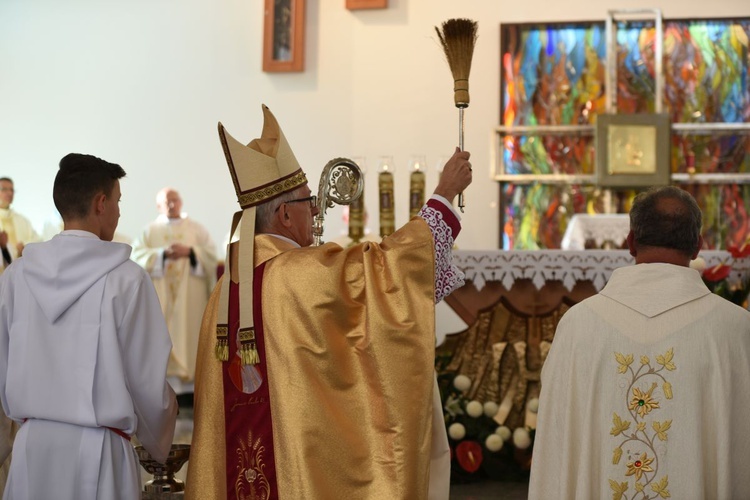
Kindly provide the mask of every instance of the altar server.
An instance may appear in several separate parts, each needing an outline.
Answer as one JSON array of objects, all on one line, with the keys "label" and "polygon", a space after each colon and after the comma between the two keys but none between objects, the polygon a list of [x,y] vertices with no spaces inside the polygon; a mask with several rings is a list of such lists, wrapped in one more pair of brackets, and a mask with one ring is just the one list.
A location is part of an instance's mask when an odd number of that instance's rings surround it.
[{"label": "altar server", "polygon": [[463,274],[452,265],[451,248],[461,226],[450,202],[471,183],[470,153],[457,151],[446,165],[436,192],[415,218],[379,244],[368,242],[344,249],[333,243],[311,248],[313,217],[319,212],[307,180],[273,114],[264,106],[264,125],[261,137],[244,146],[219,125],[219,134],[242,210],[239,242],[230,246],[228,271],[214,292],[203,320],[196,377],[195,424],[187,486],[188,499],[261,498],[448,499],[450,475],[449,450],[434,372],[434,304],[463,283]]},{"label": "altar server", "polygon": [[64,231],[48,242],[27,244],[23,257],[12,264],[0,278],[0,398],[4,412],[22,426],[14,441],[10,473],[4,499],[140,499],[140,469],[130,439],[134,434],[156,460],[166,460],[173,436],[177,407],[175,397],[166,380],[166,368],[171,345],[156,294],[147,274],[130,259],[130,246],[111,242],[119,219],[120,179],[126,174],[120,166],[89,155],[70,154],[61,159],[53,190],[55,204],[64,221]]},{"label": "altar server", "polygon": [[689,193],[674,187],[661,187],[638,195],[631,209],[628,245],[637,265],[616,269],[603,291],[570,309],[561,319],[543,371],[536,440],[534,444],[529,496],[533,499],[624,498],[727,499],[748,498],[750,479],[746,465],[750,460],[750,435],[744,427],[750,407],[750,312],[708,291],[698,272],[688,267],[702,246],[700,209]]}]

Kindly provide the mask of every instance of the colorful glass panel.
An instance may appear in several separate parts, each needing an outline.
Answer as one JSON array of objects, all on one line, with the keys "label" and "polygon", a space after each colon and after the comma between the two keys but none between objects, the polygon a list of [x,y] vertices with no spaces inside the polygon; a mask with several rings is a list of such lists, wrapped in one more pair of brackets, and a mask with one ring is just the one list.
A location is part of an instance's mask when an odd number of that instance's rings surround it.
[{"label": "colorful glass panel", "polygon": [[[593,125],[597,114],[605,112],[606,62],[605,24],[601,22],[582,23],[528,24],[502,26],[501,123],[508,127],[544,125]],[[748,78],[750,19],[665,20],[663,49],[664,107],[674,123],[750,123],[750,82]],[[750,135],[746,132],[679,132],[672,134],[671,165],[673,173],[728,173],[726,184],[682,186],[694,194],[705,211],[704,236],[709,248],[721,248],[748,235],[750,228],[742,219],[750,187],[736,184],[730,175],[750,172]],[[545,216],[558,198],[594,195],[594,187],[547,185],[541,183],[530,185],[503,184],[502,247],[515,249],[556,248],[568,218]],[[591,174],[593,170],[593,138],[573,132],[550,135],[506,134],[502,140],[502,157],[506,174]],[[617,22],[617,81],[616,104],[619,113],[653,112],[655,87],[654,43],[656,34],[653,22]]]}]

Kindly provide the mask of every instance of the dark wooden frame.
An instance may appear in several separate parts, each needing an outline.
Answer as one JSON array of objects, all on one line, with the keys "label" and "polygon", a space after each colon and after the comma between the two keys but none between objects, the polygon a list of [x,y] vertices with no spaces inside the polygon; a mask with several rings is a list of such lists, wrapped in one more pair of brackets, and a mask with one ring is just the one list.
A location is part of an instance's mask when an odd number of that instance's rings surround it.
[{"label": "dark wooden frame", "polygon": [[[304,72],[305,46],[305,0],[265,0],[264,21],[263,72]],[[289,54],[280,54],[283,48]]]}]

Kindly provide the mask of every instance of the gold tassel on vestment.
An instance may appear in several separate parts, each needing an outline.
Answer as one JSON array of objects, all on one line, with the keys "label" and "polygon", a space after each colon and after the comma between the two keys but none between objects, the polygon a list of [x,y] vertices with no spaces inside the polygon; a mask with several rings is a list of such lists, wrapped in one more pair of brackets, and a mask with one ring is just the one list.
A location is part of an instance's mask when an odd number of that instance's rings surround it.
[{"label": "gold tassel on vestment", "polygon": [[254,328],[248,328],[250,329],[240,330],[239,334],[240,342],[240,356],[242,365],[255,365],[260,362],[255,340],[255,335]]},{"label": "gold tassel on vestment", "polygon": [[228,361],[229,357],[228,334],[228,330],[227,326],[223,325],[217,327],[216,331],[217,341],[215,348],[215,354],[216,358],[220,361]]}]

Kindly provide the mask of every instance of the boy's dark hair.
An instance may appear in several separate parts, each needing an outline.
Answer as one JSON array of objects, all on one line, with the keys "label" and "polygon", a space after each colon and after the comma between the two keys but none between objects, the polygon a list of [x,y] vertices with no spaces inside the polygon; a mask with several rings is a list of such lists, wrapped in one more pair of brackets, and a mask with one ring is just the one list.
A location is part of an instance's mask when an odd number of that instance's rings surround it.
[{"label": "boy's dark hair", "polygon": [[55,205],[64,220],[77,219],[82,219],[87,216],[94,196],[102,192],[107,196],[111,196],[116,181],[126,175],[125,171],[119,165],[111,163],[91,155],[71,153],[60,159],[59,170],[54,181],[53,196]]}]

